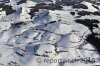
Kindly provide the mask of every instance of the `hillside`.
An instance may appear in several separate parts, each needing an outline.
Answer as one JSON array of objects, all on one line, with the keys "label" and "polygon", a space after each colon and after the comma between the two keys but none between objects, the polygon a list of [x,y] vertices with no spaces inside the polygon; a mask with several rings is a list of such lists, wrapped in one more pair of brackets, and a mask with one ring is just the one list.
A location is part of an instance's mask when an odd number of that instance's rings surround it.
[{"label": "hillside", "polygon": [[[99,0],[94,1],[92,0],[57,0],[59,1],[53,0],[0,0],[0,66],[48,66],[74,66],[95,66],[100,65],[100,9]],[[94,59],[95,59],[95,63],[90,62],[88,59],[86,59],[87,58]],[[76,63],[75,64],[75,60],[76,59],[80,62]],[[59,59],[63,59],[63,61],[58,61]],[[65,61],[65,59],[70,59],[69,61]],[[87,61],[81,62],[85,59]],[[52,61],[49,60],[53,59],[52,60]],[[56,60],[56,61],[53,60],[57,59]],[[74,59],[73,61],[71,60]]]}]

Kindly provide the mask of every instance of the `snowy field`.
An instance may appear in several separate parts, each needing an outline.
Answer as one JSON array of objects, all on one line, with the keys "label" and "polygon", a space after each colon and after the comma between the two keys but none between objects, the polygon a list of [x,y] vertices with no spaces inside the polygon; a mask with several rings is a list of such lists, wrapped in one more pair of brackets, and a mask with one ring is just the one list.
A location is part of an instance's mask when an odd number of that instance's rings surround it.
[{"label": "snowy field", "polygon": [[100,5],[97,4],[92,2],[89,2],[85,0],[81,1],[82,0],[75,0],[77,1],[72,0],[68,1],[69,0],[58,0],[56,3],[56,0],[0,0],[0,66],[100,66]]}]

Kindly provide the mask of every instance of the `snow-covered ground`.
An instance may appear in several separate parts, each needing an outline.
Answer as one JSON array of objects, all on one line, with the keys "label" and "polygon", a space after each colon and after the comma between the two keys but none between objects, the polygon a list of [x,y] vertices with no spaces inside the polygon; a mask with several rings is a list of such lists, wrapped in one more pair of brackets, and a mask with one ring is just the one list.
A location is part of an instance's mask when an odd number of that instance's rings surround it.
[{"label": "snow-covered ground", "polygon": [[[64,4],[61,2],[62,4],[56,3],[55,0],[22,0],[24,1],[20,0],[16,1],[17,0],[9,0],[11,1],[2,5],[4,6],[0,7],[0,66],[48,66],[93,66],[100,65],[100,48],[99,50],[100,44],[100,11],[100,6],[95,4],[84,1],[81,2],[81,4],[84,4],[89,9],[79,8],[73,8],[72,5],[68,6]],[[89,12],[90,14],[83,13],[81,14],[77,14],[81,11]],[[63,8],[60,9],[58,8],[59,6]],[[90,63],[93,61],[95,61],[94,63]],[[98,7],[96,7],[92,6],[94,5]],[[54,5],[55,5],[55,7],[51,6]],[[9,7],[9,9],[5,8],[8,7]]]}]

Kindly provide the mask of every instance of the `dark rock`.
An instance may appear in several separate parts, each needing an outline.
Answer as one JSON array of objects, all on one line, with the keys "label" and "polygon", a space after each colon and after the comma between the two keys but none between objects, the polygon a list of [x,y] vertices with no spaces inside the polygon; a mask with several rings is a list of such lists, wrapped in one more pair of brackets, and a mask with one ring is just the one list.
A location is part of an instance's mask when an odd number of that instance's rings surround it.
[{"label": "dark rock", "polygon": [[94,5],[92,5],[93,7],[99,10],[99,7]]},{"label": "dark rock", "polygon": [[1,10],[6,11],[6,15],[12,14],[13,13],[17,11],[13,10],[12,6],[7,5],[3,5],[2,7],[3,9]]},{"label": "dark rock", "polygon": [[88,7],[86,5],[78,3],[79,4],[75,4],[74,3],[73,8],[77,8],[88,9]]},{"label": "dark rock", "polygon": [[17,5],[24,3],[26,3],[27,0],[21,0],[17,2]]},{"label": "dark rock", "polygon": [[20,27],[20,25],[24,24],[24,22],[21,22],[17,23],[11,24],[12,26],[11,27],[15,28],[16,27]]},{"label": "dark rock", "polygon": [[98,27],[98,25],[96,25],[100,22],[98,20],[92,19],[83,19],[85,20],[81,19],[78,19],[74,21],[76,21],[76,22],[84,25],[88,27],[91,31],[92,33],[93,31],[93,27],[99,28]]},{"label": "dark rock", "polygon": [[75,12],[71,12],[72,15],[75,15]]},{"label": "dark rock", "polygon": [[78,14],[79,15],[83,16],[88,15],[92,15],[90,14],[95,15],[96,15],[100,16],[100,12],[96,11],[97,12],[92,12],[86,11],[82,10],[84,11],[79,11]]},{"label": "dark rock", "polygon": [[93,45],[97,50],[99,53],[100,55],[100,38],[94,37],[99,34],[94,33],[89,35],[88,34],[86,41],[87,41]]}]

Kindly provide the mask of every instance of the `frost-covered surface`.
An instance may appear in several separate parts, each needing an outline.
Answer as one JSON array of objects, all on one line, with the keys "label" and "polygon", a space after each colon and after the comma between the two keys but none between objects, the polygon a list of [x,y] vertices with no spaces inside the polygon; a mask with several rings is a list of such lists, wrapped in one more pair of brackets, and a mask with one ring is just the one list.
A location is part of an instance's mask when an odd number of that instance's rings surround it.
[{"label": "frost-covered surface", "polygon": [[[56,0],[0,0],[0,66],[93,66],[100,65],[100,8],[99,1],[95,2],[89,1],[84,0],[84,1],[79,0],[73,1],[75,0],[58,0],[56,3]],[[57,59],[79,59],[80,62],[82,60],[79,58],[86,58],[88,57],[93,58],[95,59],[95,63],[85,63],[78,62],[80,63],[64,62],[54,62],[54,60],[51,64],[49,61],[45,62],[42,60],[47,59]]]}]

